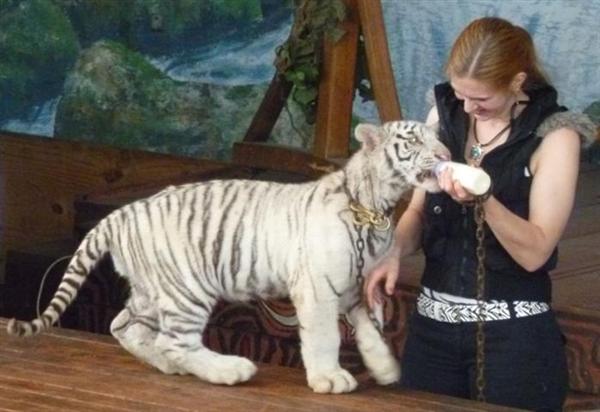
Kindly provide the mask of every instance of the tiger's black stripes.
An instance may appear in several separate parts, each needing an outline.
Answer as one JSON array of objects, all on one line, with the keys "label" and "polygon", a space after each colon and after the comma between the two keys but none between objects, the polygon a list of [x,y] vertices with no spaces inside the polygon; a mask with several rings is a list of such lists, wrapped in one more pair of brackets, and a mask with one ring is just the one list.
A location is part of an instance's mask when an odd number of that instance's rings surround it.
[{"label": "tiger's black stripes", "polygon": [[132,266],[137,268],[138,271],[143,273],[151,269],[145,256],[149,256],[149,251],[141,235],[142,222],[140,221],[142,218],[141,214],[136,211],[129,220],[131,233],[130,239],[132,244],[133,252],[131,256],[132,258]]},{"label": "tiger's black stripes", "polygon": [[339,298],[342,296],[342,292],[338,291],[337,291],[329,274],[328,275],[327,273],[323,275],[330,289],[334,294],[336,296]]},{"label": "tiger's black stripes", "polygon": [[195,219],[196,215],[193,205],[197,204],[198,200],[198,195],[196,191],[193,191],[189,203],[189,207],[186,208],[189,212],[186,222],[186,229],[188,236],[188,240],[189,244],[194,244],[193,231],[193,227],[195,223]]},{"label": "tiger's black stripes", "polygon": [[243,232],[243,221],[241,217],[238,217],[233,231],[232,246],[232,253],[228,263],[229,268],[234,286],[237,280],[241,265],[242,254],[241,249],[241,243]]},{"label": "tiger's black stripes", "polygon": [[[215,269],[219,275],[224,289],[227,290],[226,283],[227,279],[231,276],[227,276],[226,269],[230,265],[219,264],[227,260],[222,254],[223,253],[222,246],[228,246],[223,244],[223,239],[225,235],[225,226],[227,225],[232,208],[234,207],[239,195],[239,191],[228,187],[226,192],[233,192],[230,197],[224,208],[222,217],[219,222],[218,229],[218,238],[214,247],[216,249],[215,256],[217,260]],[[224,194],[229,195],[229,193]]]},{"label": "tiger's black stripes", "polygon": [[[339,342],[339,332],[336,326],[338,311],[348,313],[358,324],[359,347],[378,382],[391,383],[397,375],[394,358],[374,330],[360,303],[361,291],[357,281],[359,252],[364,260],[363,277],[386,251],[393,238],[392,230],[381,232],[369,227],[356,227],[349,205],[351,201],[389,214],[401,196],[415,185],[427,189],[436,187],[428,172],[440,157],[448,155],[447,151],[436,139],[435,133],[422,125],[409,122],[390,122],[381,127],[358,127],[356,134],[363,144],[342,169],[310,182],[289,184],[248,180],[215,180],[167,188],[151,197],[134,202],[111,213],[86,235],[67,266],[63,279],[43,314],[30,322],[10,320],[7,331],[16,335],[32,335],[50,327],[73,301],[92,269],[104,255],[110,254],[116,270],[130,283],[130,297],[111,325],[111,331],[124,347],[142,360],[167,373],[192,373],[211,382],[231,384],[249,379],[256,370],[249,361],[231,356],[224,358],[203,346],[202,335],[214,306],[220,299],[235,300],[290,296],[297,307],[298,322],[301,326],[302,354],[310,386],[317,391],[331,391],[332,369],[343,378],[343,386],[335,391],[351,391],[357,384],[337,363],[335,347]],[[331,380],[325,387],[315,381],[316,375]],[[365,246],[360,253],[356,247],[360,234]]]},{"label": "tiger's black stripes", "polygon": [[400,144],[394,144],[394,146],[396,157],[398,160],[402,162],[409,161],[412,159],[412,154],[407,154],[407,156],[401,156],[400,153]]},{"label": "tiger's black stripes", "polygon": [[66,277],[63,279],[65,284],[72,288],[73,290],[77,291],[81,285],[81,284],[79,281],[69,277]]}]

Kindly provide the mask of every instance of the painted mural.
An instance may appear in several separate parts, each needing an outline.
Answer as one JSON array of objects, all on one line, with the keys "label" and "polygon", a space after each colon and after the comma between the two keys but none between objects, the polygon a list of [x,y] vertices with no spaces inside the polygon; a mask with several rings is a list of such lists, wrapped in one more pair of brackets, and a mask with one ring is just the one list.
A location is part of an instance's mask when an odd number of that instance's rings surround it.
[{"label": "painted mural", "polygon": [[[204,158],[228,159],[233,142],[242,139],[274,73],[275,50],[287,40],[293,20],[293,0],[0,0],[0,129],[19,133],[85,141]],[[485,15],[501,16],[527,28],[532,34],[546,68],[562,97],[562,103],[577,111],[587,111],[600,123],[600,33],[596,27],[600,17],[600,0],[382,0],[390,51],[403,113],[408,118],[423,119],[428,109],[425,96],[434,84],[443,79],[442,69],[449,47],[461,28],[474,18]],[[311,143],[311,125],[291,101],[277,123],[271,139],[280,144],[308,148]],[[378,121],[374,105],[357,97],[354,110],[356,120]]]}]

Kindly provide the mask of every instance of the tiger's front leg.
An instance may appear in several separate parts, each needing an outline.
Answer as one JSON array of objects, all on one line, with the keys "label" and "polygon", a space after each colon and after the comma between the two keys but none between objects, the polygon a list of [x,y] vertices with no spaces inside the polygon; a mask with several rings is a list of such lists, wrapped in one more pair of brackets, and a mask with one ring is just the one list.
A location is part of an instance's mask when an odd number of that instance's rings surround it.
[{"label": "tiger's front leg", "polygon": [[[354,326],[356,333],[355,335],[357,344],[365,365],[378,384],[383,385],[387,385],[395,382],[399,380],[401,371],[399,364],[389,347],[369,316],[366,306],[363,303],[354,307],[348,314],[350,322]],[[382,310],[381,306],[375,310]]]},{"label": "tiger's front leg", "polygon": [[295,307],[299,323],[299,331],[301,342],[301,352],[307,375],[308,386],[318,393],[343,393],[353,391],[357,386],[357,382],[353,376],[339,365],[339,348],[341,339],[338,324],[338,299],[334,296],[325,300],[315,298],[312,290],[299,294],[292,294],[291,298]]}]

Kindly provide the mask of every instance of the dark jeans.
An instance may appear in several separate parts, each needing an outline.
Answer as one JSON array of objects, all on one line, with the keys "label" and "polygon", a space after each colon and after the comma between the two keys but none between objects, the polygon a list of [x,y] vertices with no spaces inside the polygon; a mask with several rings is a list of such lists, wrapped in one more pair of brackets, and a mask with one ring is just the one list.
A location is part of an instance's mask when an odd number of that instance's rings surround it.
[{"label": "dark jeans", "polygon": [[[561,411],[568,387],[568,375],[563,338],[552,311],[541,314],[515,319],[485,322],[485,400],[490,403],[539,411]],[[458,397],[475,399],[478,393],[475,386],[476,372],[476,323],[455,324],[440,322],[422,316],[415,312],[410,321],[402,362],[403,368],[402,383],[405,387]]]}]

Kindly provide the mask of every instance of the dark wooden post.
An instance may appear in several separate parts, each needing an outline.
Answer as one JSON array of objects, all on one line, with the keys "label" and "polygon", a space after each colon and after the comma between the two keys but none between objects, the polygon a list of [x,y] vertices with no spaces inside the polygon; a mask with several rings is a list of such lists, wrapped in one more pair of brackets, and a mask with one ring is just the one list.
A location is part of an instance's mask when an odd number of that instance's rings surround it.
[{"label": "dark wooden post", "polygon": [[324,60],[321,73],[313,149],[314,156],[326,159],[346,158],[349,154],[349,140],[356,73],[358,42],[360,23],[356,0],[345,0],[348,11],[347,19],[342,23],[342,28],[345,32],[344,36],[335,43],[331,39],[324,38]]},{"label": "dark wooden post", "polygon": [[358,10],[360,15],[361,27],[364,39],[368,66],[371,82],[380,119],[383,122],[402,119],[402,115],[389,53],[387,38],[381,4],[379,0],[375,1],[371,0],[357,0],[358,4]]},{"label": "dark wooden post", "polygon": [[336,42],[324,38],[324,59],[321,74],[313,147],[309,153],[293,149],[278,147],[265,143],[290,93],[291,84],[279,78],[276,74],[242,142],[234,143],[233,160],[235,164],[252,167],[297,172],[311,176],[321,174],[334,168],[349,155],[353,98],[354,98],[359,34],[361,30],[364,36],[366,56],[377,108],[382,122],[401,119],[402,115],[399,103],[389,54],[381,5],[380,0],[344,0],[348,10],[348,19],[341,24],[346,34]]}]

